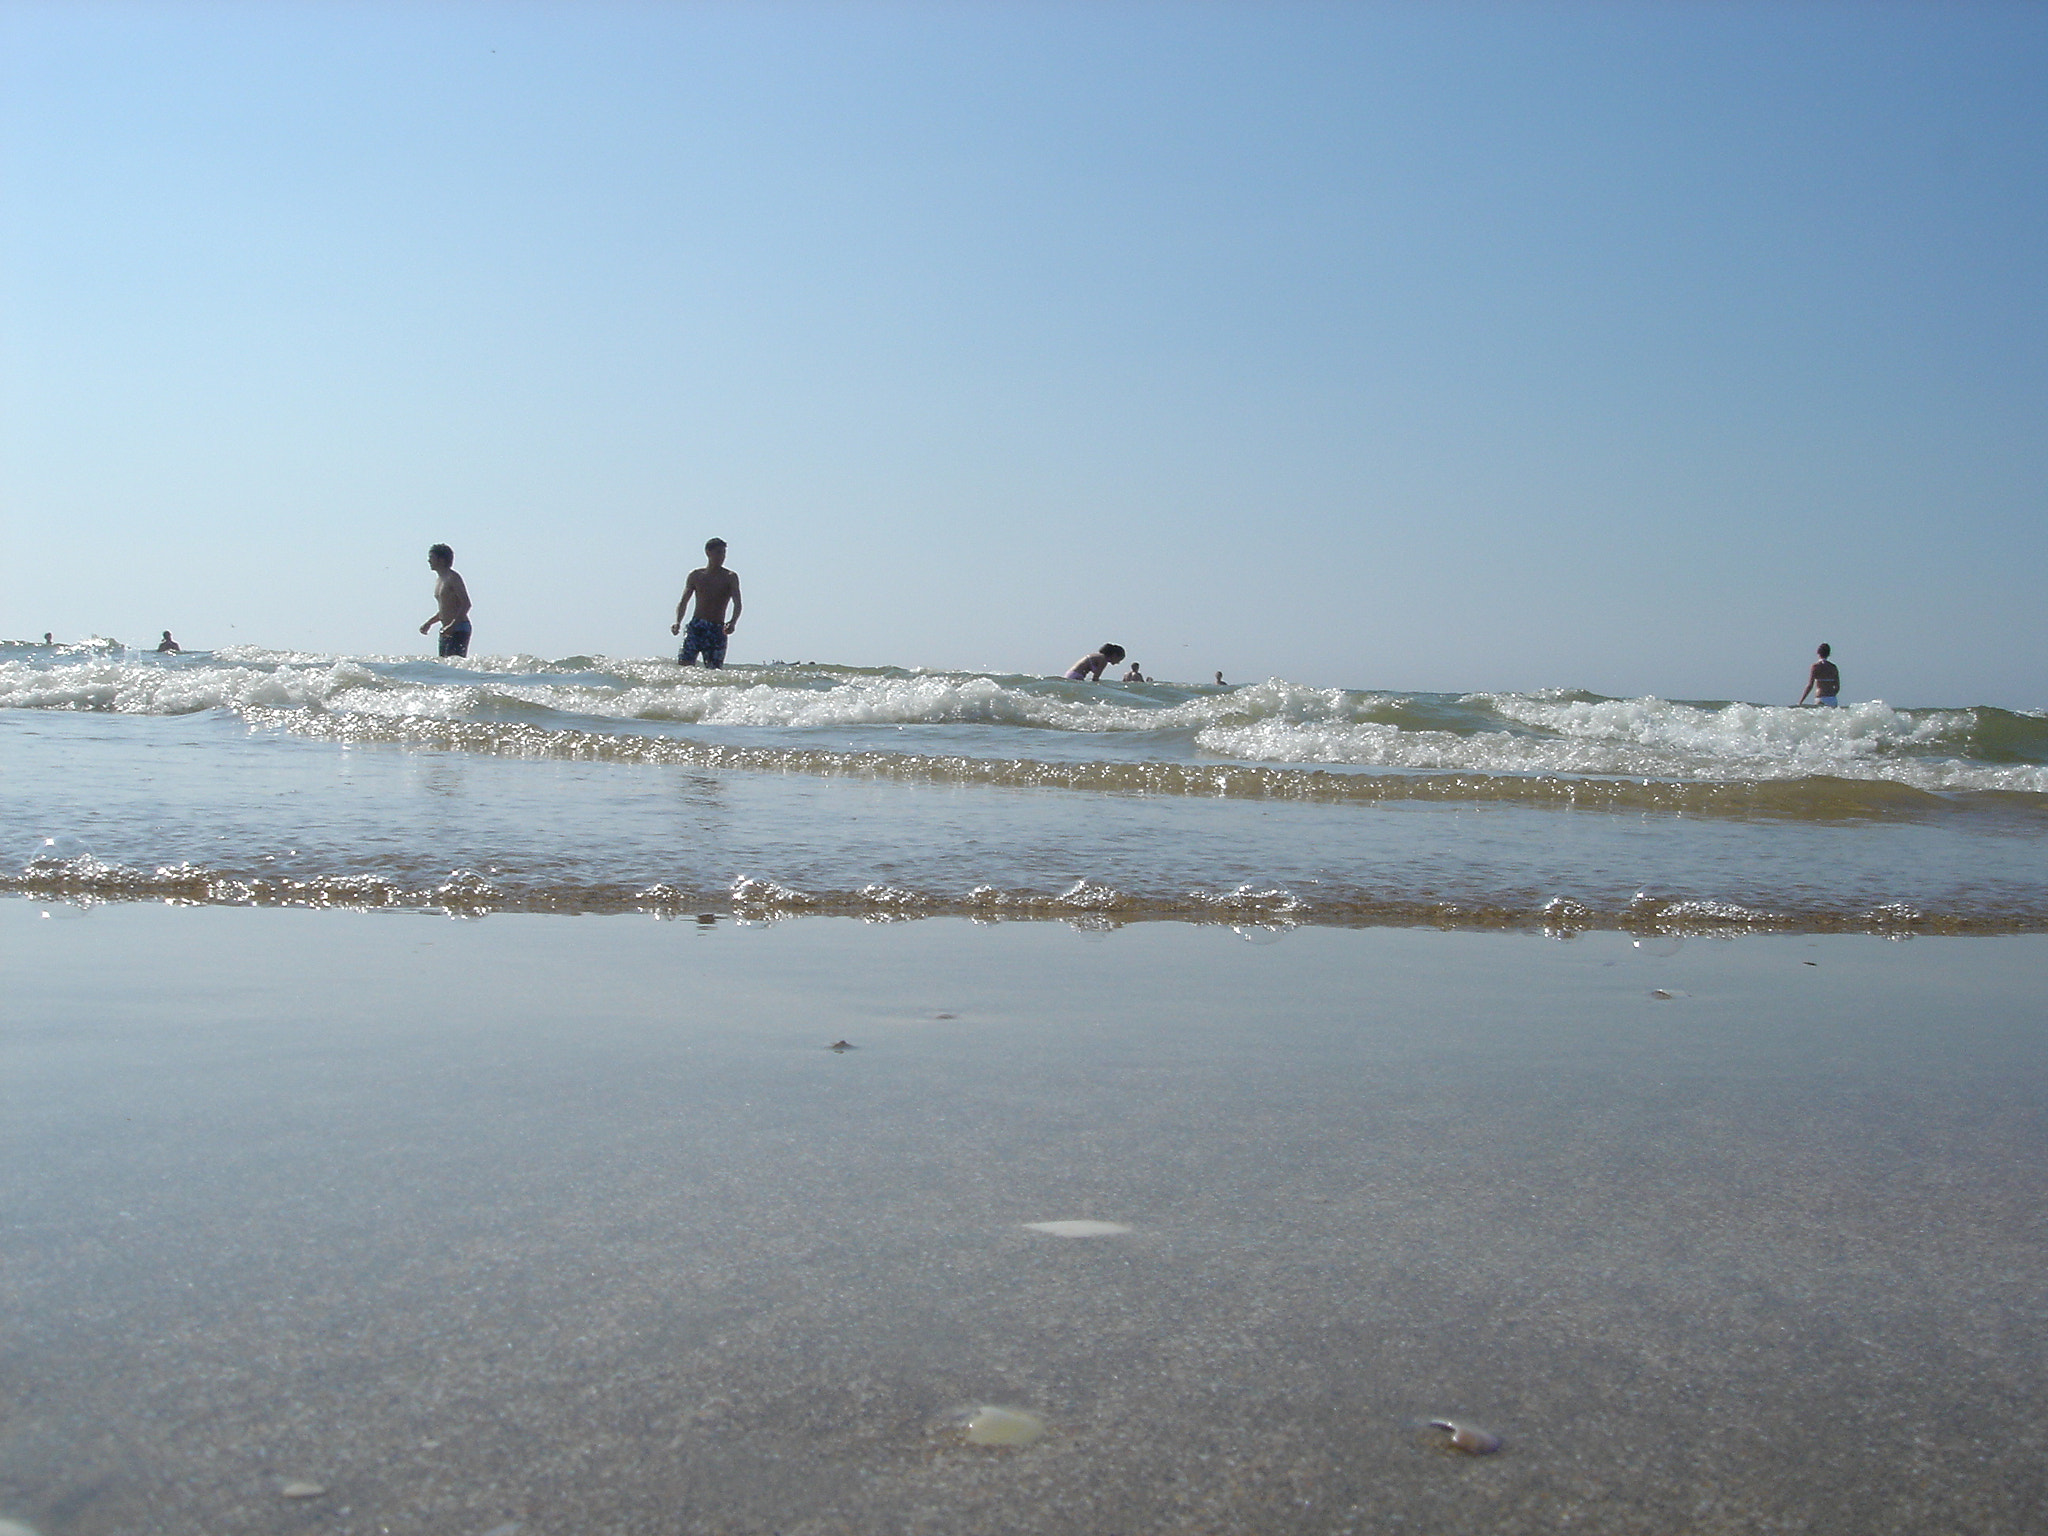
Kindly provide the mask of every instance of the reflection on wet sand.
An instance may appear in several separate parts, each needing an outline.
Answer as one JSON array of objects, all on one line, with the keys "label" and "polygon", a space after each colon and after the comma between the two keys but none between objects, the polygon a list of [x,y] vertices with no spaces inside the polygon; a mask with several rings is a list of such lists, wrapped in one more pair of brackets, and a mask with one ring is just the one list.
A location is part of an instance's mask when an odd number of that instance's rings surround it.
[{"label": "reflection on wet sand", "polygon": [[1729,1529],[2030,1531],[2044,1492],[2029,1424],[2048,1286],[2033,1178],[2044,1151],[2038,941],[1745,940],[1646,953],[1622,937],[1307,931],[1259,948],[1217,929],[795,923],[770,928],[112,906],[65,924],[0,901],[7,1264],[0,1271],[0,1512],[48,1536],[323,1529],[948,1532],[1550,1530]]}]

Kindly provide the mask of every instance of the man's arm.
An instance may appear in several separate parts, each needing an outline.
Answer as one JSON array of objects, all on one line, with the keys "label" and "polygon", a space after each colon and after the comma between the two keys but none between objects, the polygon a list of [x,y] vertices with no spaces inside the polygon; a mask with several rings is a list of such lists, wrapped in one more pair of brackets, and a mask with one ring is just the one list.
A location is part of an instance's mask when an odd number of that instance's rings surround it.
[{"label": "man's arm", "polygon": [[1810,670],[1806,684],[1794,707],[1804,705],[1808,696],[1814,689],[1816,685],[1816,675],[1819,669],[1817,665]]},{"label": "man's arm", "polygon": [[739,579],[734,574],[731,587],[732,611],[731,617],[724,627],[725,633],[729,636],[735,631],[741,611],[742,603]]},{"label": "man's arm", "polygon": [[677,605],[674,623],[672,625],[672,634],[679,634],[683,623],[685,612],[698,586],[701,571],[693,571],[686,580],[686,585]]}]

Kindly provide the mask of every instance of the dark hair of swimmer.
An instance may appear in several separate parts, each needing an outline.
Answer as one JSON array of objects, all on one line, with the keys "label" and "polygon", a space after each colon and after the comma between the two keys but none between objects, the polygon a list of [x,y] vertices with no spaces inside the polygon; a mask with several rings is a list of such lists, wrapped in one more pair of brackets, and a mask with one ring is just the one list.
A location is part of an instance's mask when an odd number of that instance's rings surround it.
[{"label": "dark hair of swimmer", "polygon": [[1831,649],[1830,645],[1826,643],[1822,643],[1818,648],[1817,653],[1820,658],[1827,659],[1831,653]]},{"label": "dark hair of swimmer", "polygon": [[439,558],[447,560],[452,563],[453,553],[452,548],[444,543],[438,543],[431,546],[428,552],[430,558]]},{"label": "dark hair of swimmer", "polygon": [[1099,648],[1102,655],[1114,662],[1124,661],[1126,653],[1123,647],[1114,643],[1105,643]]}]

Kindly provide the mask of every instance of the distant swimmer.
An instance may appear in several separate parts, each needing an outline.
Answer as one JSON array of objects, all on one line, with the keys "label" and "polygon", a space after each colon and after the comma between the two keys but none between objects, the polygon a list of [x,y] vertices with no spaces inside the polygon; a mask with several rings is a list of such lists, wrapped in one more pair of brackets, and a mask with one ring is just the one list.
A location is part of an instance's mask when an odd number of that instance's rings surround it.
[{"label": "distant swimmer", "polygon": [[[684,635],[684,642],[676,660],[681,667],[695,665],[701,653],[703,667],[716,670],[724,665],[728,637],[734,632],[743,607],[739,577],[725,566],[726,541],[714,537],[705,544],[706,565],[689,574],[670,632]],[[695,610],[684,633],[685,612],[694,596]],[[728,603],[732,612],[729,621],[726,616]]]},{"label": "distant swimmer", "polygon": [[472,632],[470,620],[471,602],[463,579],[452,567],[453,552],[450,546],[436,543],[428,551],[428,564],[436,573],[435,593],[437,612],[419,627],[419,632],[425,636],[437,622],[441,627],[438,653],[441,658],[467,656]]},{"label": "distant swimmer", "polygon": [[1214,685],[1218,687],[1224,687],[1228,686],[1220,669],[1214,675]]},{"label": "distant swimmer", "polygon": [[1839,707],[1840,676],[1838,667],[1830,660],[1831,646],[1823,642],[1817,649],[1818,660],[1812,665],[1806,685],[1797,703],[1802,706],[1810,693],[1816,695],[1815,702],[1820,707]]},{"label": "distant swimmer", "polygon": [[1066,680],[1083,681],[1099,681],[1108,665],[1124,662],[1126,655],[1124,648],[1114,643],[1106,643],[1096,651],[1078,660],[1064,675]]},{"label": "distant swimmer", "polygon": [[45,632],[42,643],[46,647],[54,647],[53,632]]},{"label": "distant swimmer", "polygon": [[1142,683],[1148,681],[1142,672],[1140,665],[1134,661],[1127,672],[1123,676],[1122,681],[1126,683]]},{"label": "distant swimmer", "polygon": [[181,648],[174,639],[170,631],[162,631],[162,638],[155,649],[157,653],[176,654],[181,653]]}]

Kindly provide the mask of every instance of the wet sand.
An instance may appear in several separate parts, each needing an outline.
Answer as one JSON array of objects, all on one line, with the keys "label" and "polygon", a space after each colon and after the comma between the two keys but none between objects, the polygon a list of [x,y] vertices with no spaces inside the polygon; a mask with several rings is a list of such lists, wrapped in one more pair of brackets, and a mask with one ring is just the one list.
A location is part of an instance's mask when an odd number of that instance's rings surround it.
[{"label": "wet sand", "polygon": [[[1094,933],[1049,924],[718,922],[109,906],[87,913],[0,901],[0,1258],[0,1514],[42,1532],[937,1532],[2032,1532],[2048,1524],[2041,1402],[2048,1267],[2040,1172],[2048,1146],[2047,940],[1752,937],[1727,942],[1310,928],[1279,936],[1163,923]],[[963,1444],[962,1413],[982,1405],[1042,1416],[1031,1444]],[[1444,1450],[1432,1419],[1470,1420],[1504,1440],[1484,1458]],[[1071,1237],[1029,1225],[1080,1220],[1130,1229]]]}]

